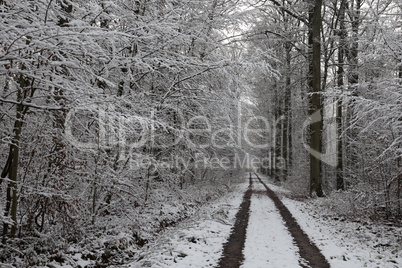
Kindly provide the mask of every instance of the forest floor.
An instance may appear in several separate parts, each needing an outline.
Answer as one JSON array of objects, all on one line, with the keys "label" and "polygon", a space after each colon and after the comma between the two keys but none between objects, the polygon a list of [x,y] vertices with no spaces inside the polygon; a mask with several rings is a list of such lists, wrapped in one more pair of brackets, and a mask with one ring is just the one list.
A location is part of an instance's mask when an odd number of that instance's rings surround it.
[{"label": "forest floor", "polygon": [[[66,251],[47,261],[42,261],[44,265],[34,267],[69,268],[101,267],[134,268],[148,267],[157,268],[204,268],[208,267],[223,268],[261,268],[306,267],[359,268],[364,267],[395,268],[402,267],[402,228],[400,223],[372,221],[363,217],[348,218],[334,212],[334,200],[330,197],[324,198],[296,199],[292,192],[276,184],[268,177],[258,174],[247,174],[238,181],[233,181],[225,193],[199,206],[195,206],[191,214],[162,229],[153,236],[146,239],[143,244],[128,242],[133,239],[129,232],[120,231],[118,235],[101,235],[78,244],[71,244]],[[8,265],[0,263],[0,267],[24,267],[22,266]],[[157,217],[155,213],[148,213],[148,217]],[[168,211],[175,211],[172,206]]]},{"label": "forest floor", "polygon": [[221,267],[263,268],[268,267],[350,267],[402,267],[402,228],[364,221],[352,221],[326,214],[322,208],[318,207],[316,199],[300,201],[293,200],[286,197],[291,195],[288,191],[271,183],[269,178],[259,175],[251,178],[247,174],[242,183],[234,187],[234,191],[202,208],[196,216],[167,229],[157,238],[138,251],[136,260],[124,266],[132,268],[143,267]]}]

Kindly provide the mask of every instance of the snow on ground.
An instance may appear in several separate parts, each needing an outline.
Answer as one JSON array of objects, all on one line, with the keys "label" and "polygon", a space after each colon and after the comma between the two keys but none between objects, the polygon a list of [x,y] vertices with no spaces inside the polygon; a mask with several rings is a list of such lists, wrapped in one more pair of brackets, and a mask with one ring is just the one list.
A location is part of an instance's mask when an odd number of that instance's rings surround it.
[{"label": "snow on ground", "polygon": [[[250,215],[247,231],[247,235],[245,245],[243,252],[245,259],[244,264],[240,267],[244,268],[289,267],[289,268],[300,267],[298,261],[300,257],[297,246],[293,244],[293,239],[286,227],[283,220],[271,199],[263,192],[260,194],[253,193],[251,198]],[[256,181],[253,187],[258,190],[264,190],[259,188],[263,185]]]},{"label": "snow on ground", "polygon": [[[266,190],[265,186],[256,179],[254,179],[253,182],[253,190],[256,191],[261,191],[265,192]],[[266,195],[265,193],[262,195]],[[255,178],[255,176],[252,177]]]},{"label": "snow on ground", "polygon": [[397,236],[401,237],[402,228],[398,228],[386,230],[386,226],[365,226],[360,223],[352,222],[344,220],[340,221],[335,221],[332,219],[320,217],[320,215],[312,216],[308,212],[314,204],[308,204],[284,198],[282,200],[294,216],[302,228],[316,244],[330,263],[332,268],[342,268],[346,266],[351,268],[370,267],[402,267],[402,250],[401,246],[397,240]]},{"label": "snow on ground", "polygon": [[230,234],[231,227],[233,226],[235,216],[242,201],[242,197],[248,186],[248,179],[245,178],[241,184],[234,186],[234,190],[216,201],[203,207],[197,215],[178,224],[177,226],[168,228],[157,237],[154,241],[150,241],[145,247],[135,254],[141,256],[135,261],[126,266],[130,268],[149,267],[164,267],[186,268],[191,267],[215,267],[222,253],[223,246]]},{"label": "snow on ground", "polygon": [[[402,267],[402,228],[391,226],[377,225],[366,221],[360,222],[354,222],[348,221],[342,218],[333,217],[329,217],[319,205],[320,200],[316,199],[308,200],[303,202],[292,200],[282,196],[282,201],[288,208],[303,230],[322,252],[330,264],[332,268],[359,268],[363,267],[394,268]],[[271,184],[267,177],[259,175],[262,180],[274,191],[284,193],[283,188]]]},{"label": "snow on ground", "polygon": [[[284,196],[289,191],[281,187],[270,184],[268,177],[260,176],[281,198],[301,227],[322,252],[333,268],[351,268],[372,267],[387,268],[402,267],[402,228],[391,226],[378,225],[353,222],[328,216],[319,206],[320,199],[314,199],[301,202],[289,199]],[[199,267],[214,267],[221,256],[223,245],[227,240],[234,222],[234,218],[242,201],[242,197],[248,186],[248,179],[244,178],[243,182],[235,186],[233,191],[221,198],[205,206],[193,217],[163,231],[158,237],[136,252],[136,260],[126,266],[130,268],[149,267],[172,267],[176,268]],[[253,193],[251,200],[250,215],[244,252],[245,258],[242,268],[289,267],[299,267],[299,253],[276,208],[271,200],[262,193]],[[255,179],[252,188],[258,191],[266,189]]]}]

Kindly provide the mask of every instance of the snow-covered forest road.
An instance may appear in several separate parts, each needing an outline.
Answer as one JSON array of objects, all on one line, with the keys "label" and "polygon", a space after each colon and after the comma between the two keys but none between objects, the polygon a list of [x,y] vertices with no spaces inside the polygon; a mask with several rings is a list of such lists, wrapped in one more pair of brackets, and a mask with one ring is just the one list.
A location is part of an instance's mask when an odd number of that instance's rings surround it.
[{"label": "snow-covered forest road", "polygon": [[[306,207],[302,207],[305,202],[299,202],[284,197],[286,190],[269,183],[270,179],[261,175],[262,179],[255,175],[245,179],[234,192],[202,211],[198,220],[184,222],[162,234],[159,240],[151,242],[141,255],[138,261],[131,263],[129,267],[240,267],[245,268],[290,267],[398,267],[402,260],[398,255],[391,252],[398,252],[398,246],[389,249],[376,247],[374,235],[377,228],[373,227],[373,234],[365,232],[365,241],[359,240],[359,236],[367,229],[360,225],[356,228],[352,228],[344,222],[330,220],[323,222],[316,218]],[[382,229],[384,238],[391,234]],[[351,234],[348,228],[357,232]]]},{"label": "snow-covered forest road", "polygon": [[[0,268],[40,268],[225,267],[377,267],[402,268],[402,0],[89,0],[0,0]],[[233,263],[225,257],[234,257]]]},{"label": "snow-covered forest road", "polygon": [[236,221],[230,237],[223,250],[223,256],[217,266],[221,268],[240,267],[296,267],[300,266],[305,267],[329,267],[328,263],[317,247],[310,242],[290,213],[273,191],[265,184],[261,180],[258,175],[252,176],[250,173],[249,184],[249,188],[244,195],[243,202],[236,217]]}]

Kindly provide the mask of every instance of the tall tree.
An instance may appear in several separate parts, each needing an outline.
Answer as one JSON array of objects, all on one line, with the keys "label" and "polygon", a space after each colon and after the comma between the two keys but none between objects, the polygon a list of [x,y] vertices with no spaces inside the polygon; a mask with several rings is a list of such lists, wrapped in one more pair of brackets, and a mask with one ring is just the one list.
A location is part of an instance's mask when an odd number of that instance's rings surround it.
[{"label": "tall tree", "polygon": [[338,52],[337,82],[338,91],[340,92],[340,96],[336,103],[336,111],[337,133],[337,169],[336,188],[339,190],[344,190],[343,159],[343,149],[342,134],[343,130],[342,123],[342,109],[343,109],[342,105],[343,101],[342,100],[344,85],[344,60],[345,54],[347,33],[346,31],[345,22],[346,0],[341,0],[340,6],[338,12],[339,29],[338,34],[339,37]]},{"label": "tall tree", "polygon": [[309,48],[310,50],[309,85],[311,91],[310,102],[310,114],[312,122],[310,126],[310,148],[318,154],[316,155],[310,154],[310,194],[315,194],[321,198],[324,194],[322,188],[322,160],[319,156],[322,152],[322,129],[323,125],[322,114],[322,107],[321,76],[321,14],[322,0],[315,0],[309,11]]}]

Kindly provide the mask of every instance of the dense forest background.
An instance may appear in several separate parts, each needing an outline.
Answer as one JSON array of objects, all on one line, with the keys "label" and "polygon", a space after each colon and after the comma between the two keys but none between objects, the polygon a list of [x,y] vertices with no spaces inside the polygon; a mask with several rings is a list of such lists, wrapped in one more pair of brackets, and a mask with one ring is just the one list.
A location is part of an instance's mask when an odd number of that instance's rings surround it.
[{"label": "dense forest background", "polygon": [[[99,237],[125,245],[116,234],[124,232],[129,243],[141,246],[163,229],[191,215],[201,205],[229,190],[245,170],[258,169],[292,190],[296,197],[325,197],[331,210],[348,217],[367,217],[373,220],[401,220],[402,135],[402,6],[399,0],[277,0],[264,1],[230,0],[146,0],[90,1],[72,0],[0,1],[0,163],[1,179],[0,212],[2,241],[0,262],[5,262],[33,247],[36,254],[54,255],[71,243],[95,243]],[[257,166],[249,165],[247,158],[262,159]],[[101,255],[99,262],[109,263],[113,256]],[[24,261],[35,265],[39,258]]]}]

